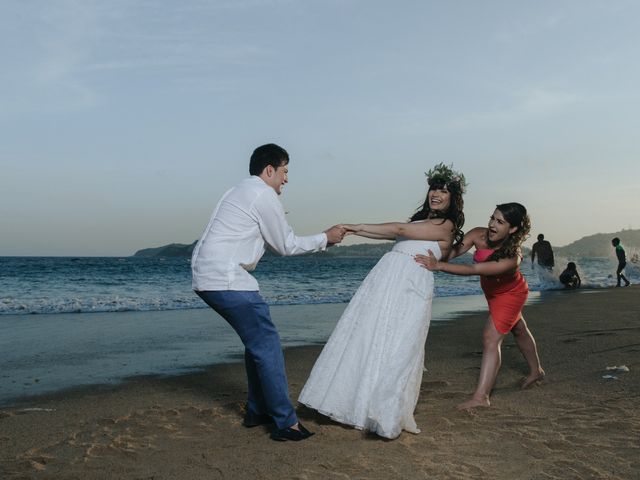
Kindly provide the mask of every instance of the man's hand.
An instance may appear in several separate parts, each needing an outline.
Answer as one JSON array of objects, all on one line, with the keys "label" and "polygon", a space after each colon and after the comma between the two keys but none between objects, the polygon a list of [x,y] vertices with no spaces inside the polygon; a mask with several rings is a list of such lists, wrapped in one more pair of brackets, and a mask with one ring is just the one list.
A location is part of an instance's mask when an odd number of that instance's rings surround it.
[{"label": "man's hand", "polygon": [[327,236],[327,245],[331,245],[339,243],[342,241],[346,233],[346,229],[340,225],[335,225],[324,232]]},{"label": "man's hand", "polygon": [[358,232],[360,230],[362,230],[361,225],[357,224],[341,224],[337,226],[344,228],[346,233],[344,234],[349,235],[354,234]]}]

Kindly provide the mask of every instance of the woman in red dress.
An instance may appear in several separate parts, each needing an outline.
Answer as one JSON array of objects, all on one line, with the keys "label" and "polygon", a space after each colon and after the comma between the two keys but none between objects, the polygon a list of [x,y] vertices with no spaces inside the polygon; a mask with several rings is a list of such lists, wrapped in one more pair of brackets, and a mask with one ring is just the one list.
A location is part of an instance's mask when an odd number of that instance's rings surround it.
[{"label": "woman in red dress", "polygon": [[530,369],[529,375],[523,379],[522,387],[526,388],[544,377],[544,371],[541,367],[535,341],[522,315],[522,310],[528,295],[528,286],[518,267],[522,259],[521,246],[530,231],[530,221],[525,207],[518,203],[507,203],[498,205],[490,218],[488,227],[477,227],[469,231],[450,255],[449,260],[468,251],[472,246],[476,248],[473,265],[455,264],[439,261],[430,251],[428,255],[416,255],[416,260],[430,270],[441,271],[457,275],[479,275],[482,289],[487,299],[490,314],[483,333],[483,354],[479,381],[476,390],[471,399],[459,405],[459,409],[467,409],[483,406],[490,406],[489,398],[501,363],[501,345],[505,335],[511,332]]}]

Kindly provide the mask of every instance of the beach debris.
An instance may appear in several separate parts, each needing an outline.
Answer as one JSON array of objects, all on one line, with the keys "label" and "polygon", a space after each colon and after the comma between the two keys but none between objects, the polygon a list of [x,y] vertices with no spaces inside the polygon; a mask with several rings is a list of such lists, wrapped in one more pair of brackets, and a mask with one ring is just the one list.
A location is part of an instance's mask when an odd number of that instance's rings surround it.
[{"label": "beach debris", "polygon": [[35,407],[31,408],[25,408],[17,411],[18,414],[34,412],[51,412],[55,411],[54,409],[46,408],[40,408]]},{"label": "beach debris", "polygon": [[617,377],[613,375],[607,374],[608,375],[603,375],[602,378],[605,379],[612,380],[616,380],[617,378]]},{"label": "beach debris", "polygon": [[623,365],[619,366],[611,366],[606,367],[607,372],[608,371],[623,372],[628,372],[630,371],[628,367],[626,365]]}]

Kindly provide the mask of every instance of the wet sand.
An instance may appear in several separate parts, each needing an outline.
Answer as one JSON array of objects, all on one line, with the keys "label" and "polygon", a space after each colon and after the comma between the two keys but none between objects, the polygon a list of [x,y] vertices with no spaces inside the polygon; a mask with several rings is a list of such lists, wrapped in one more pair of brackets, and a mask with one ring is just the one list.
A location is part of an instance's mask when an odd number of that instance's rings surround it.
[{"label": "wet sand", "polygon": [[[415,416],[422,433],[416,435],[405,433],[391,442],[335,423],[305,408],[298,409],[301,420],[317,434],[306,442],[271,442],[267,427],[247,429],[241,426],[243,404],[247,392],[242,364],[213,365],[200,372],[170,377],[135,377],[119,385],[86,387],[15,403],[0,410],[0,479],[206,479],[285,478],[308,479],[346,478],[361,479],[427,478],[442,479],[640,479],[640,286],[614,289],[544,293],[540,302],[527,306],[524,314],[536,339],[547,377],[541,385],[524,391],[517,386],[527,367],[510,337],[504,343],[502,365],[490,408],[458,413],[454,405],[468,398],[475,385],[480,365],[481,333],[487,313],[475,314],[432,328],[427,341],[426,371]],[[292,398],[296,398],[321,347],[287,348],[286,357]],[[628,373],[606,369],[623,365],[629,368]],[[328,315],[336,315],[336,309],[325,308]]]}]

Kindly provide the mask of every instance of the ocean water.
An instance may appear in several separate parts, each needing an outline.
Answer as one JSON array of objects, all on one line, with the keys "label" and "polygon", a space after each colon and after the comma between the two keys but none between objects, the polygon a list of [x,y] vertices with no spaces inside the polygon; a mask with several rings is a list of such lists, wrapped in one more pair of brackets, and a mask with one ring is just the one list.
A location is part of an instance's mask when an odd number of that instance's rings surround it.
[{"label": "ocean water", "polygon": [[[176,374],[213,364],[242,360],[242,345],[234,332],[192,292],[189,260],[184,258],[120,258],[0,257],[0,405],[9,405],[16,400],[79,386],[116,383],[131,376]],[[285,347],[323,343],[327,339],[342,311],[362,280],[378,258],[349,258],[316,255],[301,257],[265,257],[255,272],[263,295],[272,306],[272,314]],[[476,277],[460,277],[437,273],[432,325],[454,319],[458,313],[487,309]],[[576,259],[585,287],[596,288],[614,285],[615,258],[605,259]],[[557,276],[562,268],[550,273],[525,261],[521,267],[532,290],[530,302],[540,301],[548,291],[561,289]],[[633,283],[640,282],[640,269],[630,264],[626,272]],[[558,259],[559,265],[566,266],[566,259]],[[470,255],[460,260],[470,262]]]},{"label": "ocean water", "polygon": [[[189,258],[99,257],[0,257],[0,315],[140,311],[156,311],[205,308],[204,303],[191,291],[191,276]],[[270,305],[298,305],[348,302],[361,282],[379,258],[349,258],[320,255],[297,257],[263,257],[253,275],[259,280],[262,295]],[[614,285],[616,261],[613,257],[572,259],[577,263],[585,287],[600,288]],[[557,258],[557,265],[553,273],[542,269],[525,260],[521,268],[532,291],[562,289],[557,277],[569,260]],[[436,296],[443,297],[481,294],[478,279],[474,277],[462,277],[437,273]],[[628,263],[626,274],[633,283],[640,282],[640,265]],[[466,255],[460,261],[469,263],[471,255]]]}]

